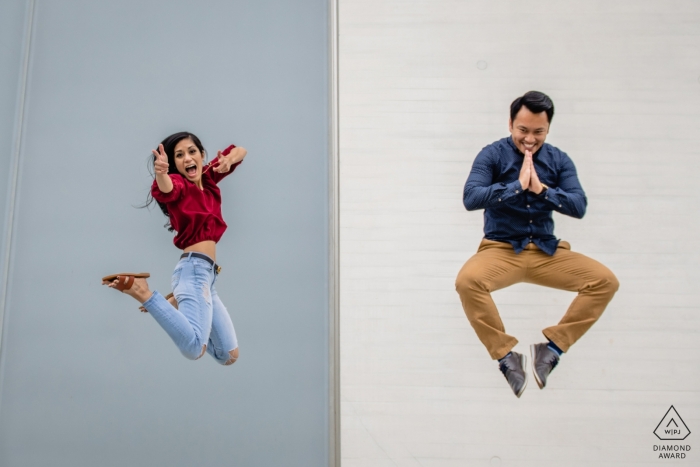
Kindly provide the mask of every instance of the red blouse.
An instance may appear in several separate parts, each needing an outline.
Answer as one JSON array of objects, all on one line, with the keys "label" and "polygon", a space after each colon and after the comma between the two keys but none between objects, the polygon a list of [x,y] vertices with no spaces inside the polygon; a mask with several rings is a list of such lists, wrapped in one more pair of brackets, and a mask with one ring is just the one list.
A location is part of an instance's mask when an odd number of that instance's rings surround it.
[{"label": "red blouse", "polygon": [[[182,249],[199,242],[207,240],[219,241],[227,227],[221,213],[221,195],[217,184],[224,178],[234,171],[240,162],[233,165],[227,173],[218,173],[212,169],[218,165],[216,158],[212,162],[203,167],[202,181],[203,189],[199,189],[195,184],[179,174],[169,174],[173,184],[173,190],[168,193],[162,193],[154,179],[151,191],[153,198],[157,201],[166,204],[170,217],[170,223],[177,233],[173,241],[177,248]],[[236,146],[230,145],[222,154],[226,155]]]}]

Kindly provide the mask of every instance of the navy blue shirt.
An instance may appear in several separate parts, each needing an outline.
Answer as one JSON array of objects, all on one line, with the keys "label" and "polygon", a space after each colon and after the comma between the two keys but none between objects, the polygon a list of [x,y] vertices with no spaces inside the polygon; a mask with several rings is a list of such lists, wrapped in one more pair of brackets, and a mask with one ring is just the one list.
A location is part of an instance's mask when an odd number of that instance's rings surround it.
[{"label": "navy blue shirt", "polygon": [[541,250],[550,255],[555,253],[559,241],[554,235],[554,222],[552,218],[552,210],[580,219],[584,216],[587,204],[586,196],[579,182],[574,164],[564,152],[546,143],[533,155],[533,163],[540,181],[550,188],[537,195],[523,188],[518,180],[524,156],[516,147],[510,136],[487,146],[477,155],[464,188],[463,201],[467,211],[484,209],[484,233],[486,239],[511,243],[516,253],[521,252],[530,242],[534,242]]}]

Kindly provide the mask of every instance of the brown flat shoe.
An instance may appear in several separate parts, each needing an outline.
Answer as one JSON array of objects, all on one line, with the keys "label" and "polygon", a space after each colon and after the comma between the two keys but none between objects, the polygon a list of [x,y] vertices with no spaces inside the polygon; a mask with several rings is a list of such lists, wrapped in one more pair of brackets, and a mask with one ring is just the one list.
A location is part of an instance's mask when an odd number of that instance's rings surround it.
[{"label": "brown flat shoe", "polygon": [[113,274],[103,277],[102,280],[104,282],[113,282],[116,278],[118,281],[114,288],[122,292],[126,290],[130,289],[133,284],[135,278],[146,278],[150,277],[150,273],[135,273],[127,272],[125,273],[121,273]]}]

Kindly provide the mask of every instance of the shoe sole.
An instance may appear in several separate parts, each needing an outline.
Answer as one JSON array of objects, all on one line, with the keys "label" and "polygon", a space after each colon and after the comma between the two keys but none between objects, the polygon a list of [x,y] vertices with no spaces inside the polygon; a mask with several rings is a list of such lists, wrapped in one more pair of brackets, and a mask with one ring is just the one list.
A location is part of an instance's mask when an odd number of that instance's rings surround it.
[{"label": "shoe sole", "polygon": [[120,273],[112,274],[102,277],[102,281],[112,282],[114,280],[119,276],[132,276],[135,278],[148,278],[150,277],[150,273],[144,272],[140,273],[126,272],[124,273]]},{"label": "shoe sole", "polygon": [[525,390],[527,385],[528,379],[528,374],[526,370],[527,368],[527,358],[525,355],[521,355],[521,366],[525,375],[525,379],[523,385],[523,386],[520,391],[516,395],[516,397],[520,398],[522,394]]},{"label": "shoe sole", "polygon": [[536,381],[539,388],[542,389],[545,387],[545,384],[543,383],[542,382],[538,376],[535,366],[536,356],[536,347],[534,343],[530,346],[532,362],[532,367],[533,375]]}]

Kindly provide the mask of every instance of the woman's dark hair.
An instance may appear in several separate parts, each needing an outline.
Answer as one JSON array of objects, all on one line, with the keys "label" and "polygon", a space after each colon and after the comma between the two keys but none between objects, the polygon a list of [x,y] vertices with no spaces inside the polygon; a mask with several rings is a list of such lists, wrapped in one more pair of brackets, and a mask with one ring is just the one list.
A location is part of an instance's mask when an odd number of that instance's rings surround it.
[{"label": "woman's dark hair", "polygon": [[[176,145],[181,141],[185,139],[190,139],[205,157],[206,153],[204,148],[199,138],[195,135],[189,132],[179,132],[166,137],[161,143],[167,156],[169,166],[168,169],[168,174],[179,174],[175,164],[175,158],[174,153]],[[169,218],[164,226],[170,231],[174,231],[169,219],[170,215],[166,205],[154,199],[149,191],[146,203],[138,207],[143,208],[150,206],[155,201],[158,205],[165,216]],[[155,155],[150,155],[148,162],[148,166],[150,174],[155,178],[155,174],[153,171],[153,164],[155,160]]]},{"label": "woman's dark hair", "polygon": [[545,111],[547,116],[548,122],[550,124],[554,113],[554,105],[551,99],[546,94],[536,91],[531,91],[514,100],[511,105],[510,114],[511,121],[514,121],[517,114],[523,106],[524,106],[532,112],[536,114]]}]

